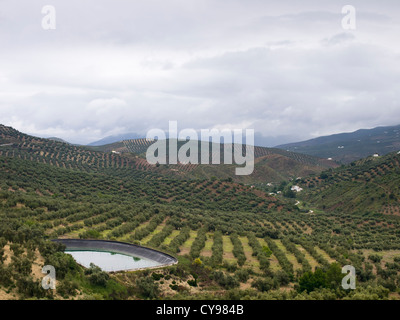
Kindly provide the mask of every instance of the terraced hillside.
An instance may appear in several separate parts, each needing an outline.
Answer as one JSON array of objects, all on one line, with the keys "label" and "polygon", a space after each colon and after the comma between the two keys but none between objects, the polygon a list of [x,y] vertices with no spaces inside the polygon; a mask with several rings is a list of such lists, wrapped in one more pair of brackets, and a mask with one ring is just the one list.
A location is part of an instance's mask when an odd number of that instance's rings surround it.
[{"label": "terraced hillside", "polygon": [[[385,215],[369,211],[356,212],[316,210],[312,213],[298,208],[291,199],[278,198],[256,188],[224,179],[179,179],[157,172],[118,165],[118,161],[106,162],[101,166],[96,166],[81,155],[101,156],[106,153],[69,146],[21,135],[5,134],[2,139],[3,149],[0,158],[0,294],[13,298],[86,298],[109,299],[182,298],[209,298],[300,299],[389,298],[396,298],[400,280],[400,219],[394,215]],[[107,275],[94,268],[84,270],[57,246],[45,240],[59,238],[111,239],[139,244],[167,252],[179,258],[178,265],[156,270],[148,270]],[[352,172],[373,164],[379,180],[379,172],[386,170],[386,175],[398,167],[398,155],[380,159],[368,159],[353,166],[331,170],[332,177],[338,173]],[[45,264],[56,265],[58,283],[56,292],[43,292],[36,270]],[[353,265],[357,271],[357,290],[351,291],[340,290],[341,265]],[[49,152],[63,148],[71,158],[70,166],[60,165],[63,152]],[[134,156],[113,154],[118,159],[137,161]],[[320,177],[328,188],[329,175],[325,171]],[[311,184],[311,178],[305,178],[304,185]]]},{"label": "terraced hillside", "polygon": [[367,212],[400,216],[400,153],[392,153],[382,157],[371,157],[355,162],[348,166],[343,166],[334,170],[325,171],[319,175],[303,179],[302,186],[309,188],[304,198],[308,201],[323,209],[330,211],[337,210],[351,213],[356,212],[364,213]]},{"label": "terraced hillside", "polygon": [[[154,175],[136,176],[129,175],[130,171],[126,171],[127,175],[123,176],[123,171],[118,175],[108,175],[104,172],[100,173],[90,173],[54,167],[44,164],[11,158],[0,157],[0,190],[15,192],[19,191],[36,196],[50,195],[58,199],[80,199],[93,193],[94,199],[105,197],[108,201],[127,198],[133,201],[149,201],[162,204],[172,204],[190,208],[237,210],[245,210],[253,212],[266,213],[272,210],[280,210],[285,206],[285,210],[292,211],[295,207],[288,205],[284,205],[282,201],[270,196],[265,193],[234,182],[215,180],[175,180]],[[85,201],[94,201],[91,197],[86,197]]]},{"label": "terraced hillside", "polygon": [[[97,173],[82,173],[38,163],[1,157],[0,233],[9,243],[22,245],[36,237],[40,239],[61,237],[110,239],[136,243],[166,251],[179,257],[182,269],[189,268],[186,272],[199,272],[197,280],[207,290],[215,285],[223,290],[235,288],[252,288],[254,293],[274,290],[282,286],[290,291],[305,273],[314,271],[318,268],[329,268],[333,262],[355,265],[361,281],[369,281],[394,270],[399,271],[396,257],[400,257],[399,219],[389,219],[384,216],[339,214],[310,214],[300,213],[290,206],[275,200],[270,202],[272,206],[268,212],[251,205],[246,207],[253,197],[245,193],[237,198],[236,209],[207,199],[187,202],[196,194],[184,192],[193,187],[192,181],[183,186],[173,181],[164,181],[171,195],[183,197],[185,201],[166,201],[161,197],[163,191],[155,192],[162,184],[154,188],[124,184],[113,177],[107,178]],[[217,181],[205,181],[197,183],[199,188],[210,186],[229,195],[228,183]],[[192,263],[197,257],[203,266],[209,266],[213,269],[203,269],[201,274]],[[173,276],[173,281],[184,284],[188,276]],[[388,287],[396,285],[395,278],[391,277],[384,284]],[[176,294],[181,291],[164,289],[166,295]],[[116,281],[126,280],[127,275],[115,275]],[[189,292],[197,293],[196,288],[189,286]],[[244,186],[230,184],[239,188]]]},{"label": "terraced hillside", "polygon": [[[149,164],[143,154],[153,142],[145,139],[131,140],[99,147],[91,147],[75,146],[57,141],[38,138],[24,134],[12,128],[0,125],[0,155],[48,164],[58,167],[69,169],[82,170],[88,172],[98,172],[107,170],[113,174],[137,176],[152,175],[156,174],[173,178],[194,179],[201,179],[215,177],[222,179],[231,178],[238,182],[249,184],[257,182],[275,182],[319,172],[327,168],[336,167],[337,163],[305,155],[274,149],[255,147],[254,152],[256,158],[254,173],[248,176],[235,176],[236,165],[200,165],[190,164],[164,165],[158,166]],[[221,150],[221,163],[223,163],[223,146],[220,146]],[[180,142],[178,147],[182,146],[185,142]],[[201,144],[199,150],[199,158],[201,150]],[[210,144],[210,154],[212,148]]]},{"label": "terraced hillside", "polygon": [[[222,179],[226,179],[230,177],[237,181],[245,183],[266,182],[278,182],[308,175],[314,173],[318,173],[327,168],[334,168],[339,165],[333,161],[279,149],[251,146],[249,152],[254,153],[255,161],[255,165],[254,172],[248,176],[235,176],[235,170],[236,166],[234,156],[232,159],[233,165],[224,164],[225,149],[225,145],[221,144],[218,145],[205,142],[198,142],[198,150],[197,163],[201,163],[201,153],[204,148],[208,148],[209,160],[210,165],[182,164],[165,166],[165,165],[160,166],[163,174],[167,174],[172,171],[177,171],[182,173],[186,178],[209,178],[213,176]],[[140,159],[144,159],[148,147],[155,142],[144,138],[134,140],[126,140],[108,145],[97,147],[94,149],[106,152],[118,151],[123,154],[132,153],[139,155]],[[236,144],[232,144],[232,151],[244,155],[246,154],[246,145],[240,146]],[[169,139],[166,142],[166,158],[168,164],[169,144]],[[219,159],[215,158],[215,154],[211,151],[216,147],[219,152]],[[177,146],[179,150],[186,142],[177,141]],[[220,165],[211,165],[219,161]],[[239,148],[243,150],[235,150]]]},{"label": "terraced hillside", "polygon": [[38,138],[24,134],[12,128],[0,125],[0,155],[7,157],[11,157],[48,164],[58,167],[69,169],[75,169],[87,171],[96,171],[108,168],[136,168],[136,164],[134,159],[129,157],[122,157],[118,154],[110,153],[97,152],[89,150],[83,147],[75,146],[65,143],[53,140]]},{"label": "terraced hillside", "polygon": [[[32,239],[54,238],[58,237],[110,239],[140,244],[162,250],[177,256],[180,260],[179,269],[166,269],[160,272],[166,277],[171,270],[175,282],[183,284],[191,279],[189,275],[195,273],[197,283],[212,294],[215,286],[223,291],[235,288],[251,288],[253,293],[273,291],[281,287],[292,292],[304,274],[315,272],[318,268],[329,270],[335,261],[340,265],[351,264],[357,268],[358,281],[368,283],[374,280],[388,288],[396,287],[400,256],[399,219],[371,214],[357,215],[339,213],[329,214],[309,214],[297,212],[283,203],[282,208],[265,212],[254,207],[234,209],[205,200],[202,206],[177,202],[158,201],[155,193],[150,197],[134,196],[139,190],[125,186],[121,190],[127,189],[132,192],[115,192],[120,186],[106,190],[116,182],[112,179],[103,183],[95,179],[97,174],[82,173],[79,180],[75,175],[58,187],[58,183],[64,180],[62,172],[58,178],[56,171],[67,171],[60,168],[40,172],[49,165],[35,164],[30,168],[23,160],[3,159],[0,171],[9,183],[2,183],[0,194],[0,234],[9,244],[32,245]],[[115,275],[115,281],[127,281],[126,277],[137,277],[138,273]],[[176,288],[171,291],[165,290],[162,295],[185,294],[183,289]],[[183,195],[184,188],[174,190],[176,195]],[[196,295],[196,287],[189,286],[188,291]],[[189,193],[184,196],[187,201],[193,195]],[[49,174],[55,180],[46,178]],[[50,180],[56,185],[51,187]]]},{"label": "terraced hillside", "polygon": [[[335,163],[331,161],[313,156],[298,153],[275,148],[270,148],[255,146],[250,146],[249,152],[254,153],[255,159],[274,155],[280,155],[299,163],[308,166],[334,167]],[[144,139],[138,139],[134,140],[127,140],[111,145],[114,146],[119,146],[124,145],[126,149],[120,148],[121,151],[126,152],[130,152],[138,154],[145,154],[147,149],[155,141]],[[200,154],[203,148],[207,148],[208,146],[210,157],[209,164],[216,160],[211,157],[213,145],[214,144],[205,142],[198,142],[198,149]],[[217,144],[216,147],[220,149],[220,163],[224,163],[224,152],[225,144]],[[242,148],[241,154],[246,155],[246,145],[232,144],[232,149],[234,153],[237,148]],[[187,142],[178,141],[178,149]],[[199,164],[201,160],[200,155],[198,157]],[[168,139],[167,141],[167,155],[168,153]]]},{"label": "terraced hillside", "polygon": [[94,147],[75,146],[70,144],[48,139],[37,138],[20,132],[10,127],[0,125],[0,156],[10,157],[47,164],[58,167],[83,171],[88,172],[99,172],[106,171],[110,174],[119,175],[129,175],[133,177],[142,176],[152,176],[158,173],[167,174],[173,177],[183,176],[185,171],[191,170],[192,165],[178,165],[173,168],[164,167],[160,168],[154,165],[150,165],[144,158],[130,153],[119,153],[118,144],[102,148]]},{"label": "terraced hillside", "polygon": [[372,155],[376,153],[383,155],[400,150],[400,125],[395,126],[379,127],[371,129],[363,129],[348,133],[343,133],[326,136],[305,141],[276,146],[279,148],[320,157],[325,158],[332,158],[336,161],[347,164],[352,162]]}]

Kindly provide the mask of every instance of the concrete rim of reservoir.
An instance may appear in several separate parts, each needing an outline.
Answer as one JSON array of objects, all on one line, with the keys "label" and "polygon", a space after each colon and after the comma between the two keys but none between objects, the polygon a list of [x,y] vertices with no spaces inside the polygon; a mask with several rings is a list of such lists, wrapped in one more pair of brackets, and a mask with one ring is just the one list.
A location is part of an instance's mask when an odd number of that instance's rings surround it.
[{"label": "concrete rim of reservoir", "polygon": [[[168,254],[158,251],[154,249],[148,248],[133,244],[118,241],[100,240],[66,239],[55,239],[51,241],[63,244],[65,245],[67,250],[83,250],[104,251],[108,251],[154,261],[161,265],[154,267],[143,268],[146,269],[164,267],[178,263],[178,260],[174,257]],[[134,269],[130,270],[122,270],[116,272],[129,271],[134,271],[140,269]]]}]

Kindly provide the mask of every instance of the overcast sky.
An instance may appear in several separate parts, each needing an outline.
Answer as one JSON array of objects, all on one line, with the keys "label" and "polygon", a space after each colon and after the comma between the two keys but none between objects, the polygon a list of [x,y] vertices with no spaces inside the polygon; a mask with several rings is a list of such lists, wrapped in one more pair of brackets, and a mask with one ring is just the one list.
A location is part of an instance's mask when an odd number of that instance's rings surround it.
[{"label": "overcast sky", "polygon": [[[167,129],[169,120],[178,120],[178,130],[186,128],[202,129],[211,128],[252,129],[265,137],[265,144],[271,146],[282,143],[309,139],[317,136],[378,126],[400,124],[400,1],[286,0],[275,1],[257,0],[129,0],[42,1],[30,0],[0,0],[0,123],[37,136],[56,136],[74,143],[88,143],[106,136],[130,132],[146,133],[151,128]],[[342,7],[349,4],[356,8],[356,30],[345,30],[342,26]],[[43,5],[52,5],[56,10],[56,30],[42,29]]]}]

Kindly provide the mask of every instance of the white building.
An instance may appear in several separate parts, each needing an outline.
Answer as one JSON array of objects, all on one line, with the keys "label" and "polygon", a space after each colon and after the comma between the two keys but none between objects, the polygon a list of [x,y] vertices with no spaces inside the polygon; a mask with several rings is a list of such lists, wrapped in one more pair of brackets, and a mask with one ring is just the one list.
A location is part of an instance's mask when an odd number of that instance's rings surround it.
[{"label": "white building", "polygon": [[292,186],[291,189],[292,191],[299,192],[303,190],[304,189],[298,186]]}]

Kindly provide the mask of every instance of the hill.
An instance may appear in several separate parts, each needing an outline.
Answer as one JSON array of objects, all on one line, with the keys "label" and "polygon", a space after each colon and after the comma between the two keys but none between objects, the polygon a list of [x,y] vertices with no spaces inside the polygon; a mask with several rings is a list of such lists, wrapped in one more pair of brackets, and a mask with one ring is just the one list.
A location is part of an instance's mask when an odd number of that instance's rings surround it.
[{"label": "hill", "polygon": [[0,125],[0,155],[15,158],[49,164],[53,166],[69,169],[77,169],[89,172],[95,172],[110,168],[118,169],[119,168],[140,168],[140,166],[133,156],[128,155],[122,156],[117,154],[100,152],[94,151],[82,146],[73,145],[55,140],[40,138],[28,135],[20,132],[10,127]]},{"label": "hill", "polygon": [[400,150],[400,125],[395,126],[379,127],[371,129],[363,129],[350,133],[343,133],[320,137],[306,141],[287,144],[277,146],[277,148],[288,150],[311,155],[327,159],[331,158],[336,161],[344,163],[350,163],[356,160],[370,156],[376,153],[383,155]]},{"label": "hill", "polygon": [[301,186],[307,189],[303,198],[321,209],[329,211],[342,211],[350,213],[369,213],[400,216],[400,154],[395,152],[381,157],[370,157],[354,162],[350,165],[341,167],[333,170],[324,171],[320,175],[303,179]]},{"label": "hill", "polygon": [[45,139],[52,140],[60,142],[69,144],[70,143],[60,138],[56,137],[49,137]]},{"label": "hill", "polygon": [[[235,176],[235,171],[236,165],[224,165],[224,145],[220,144],[216,147],[220,149],[220,165],[197,165],[189,164],[185,166],[180,165],[176,166],[171,165],[161,166],[162,169],[167,167],[171,170],[180,170],[188,178],[209,178],[213,176],[218,178],[225,179],[230,178],[247,184],[258,183],[279,182],[305,176],[314,173],[318,173],[327,168],[334,168],[338,166],[336,162],[308,155],[283,150],[275,148],[271,148],[255,146],[250,148],[250,152],[254,152],[255,162],[254,172],[248,176]],[[116,151],[122,154],[133,153],[144,159],[147,148],[155,142],[144,139],[134,139],[132,140],[126,140],[107,145],[97,147],[93,150],[108,152]],[[213,144],[203,141],[198,143],[198,162],[200,163],[202,148],[208,148],[210,156],[209,164],[216,160],[211,158]],[[178,149],[186,142],[177,141]],[[246,146],[242,146],[242,154],[245,154]],[[167,163],[168,161],[168,150],[169,140],[167,140]],[[232,145],[232,151],[238,146]],[[164,169],[163,173],[167,173]]]},{"label": "hill", "polygon": [[[399,217],[370,212],[322,211],[312,213],[298,208],[293,200],[271,195],[263,190],[226,179],[189,179],[186,175],[172,174],[169,166],[149,168],[142,167],[137,163],[143,160],[138,154],[105,152],[29,136],[3,125],[0,129],[0,297],[20,299],[180,299],[189,297],[193,299],[238,299],[242,298],[263,299],[386,299],[397,290],[400,256]],[[178,265],[159,269],[134,271],[106,275],[93,269],[83,269],[61,248],[47,239],[69,238],[107,239],[139,244],[169,253],[178,258]],[[357,271],[357,289],[348,291],[340,290],[341,270],[342,265],[353,265]],[[57,290],[43,290],[40,285],[41,269],[45,264],[54,265],[57,271]],[[313,157],[271,150],[271,154],[262,154],[260,149],[257,159],[268,157],[286,157],[287,161],[320,161]],[[384,170],[388,173],[398,164],[398,155],[393,155],[394,162],[384,159],[376,174]],[[340,172],[350,167],[344,167],[321,173],[321,179],[326,179],[327,172]],[[322,290],[314,286],[313,277],[324,280],[318,283]],[[367,165],[368,160],[352,167]],[[305,185],[309,178],[302,178]]]},{"label": "hill", "polygon": [[[91,147],[72,145],[58,141],[34,137],[22,133],[10,127],[0,126],[0,155],[45,163],[68,169],[77,169],[89,172],[99,172],[105,170],[112,170],[113,174],[122,174],[119,169],[128,170],[130,176],[145,175],[158,175],[183,179],[208,179],[212,177],[223,179],[231,178],[235,181],[248,184],[272,182],[278,182],[314,173],[318,173],[325,169],[339,166],[335,162],[315,157],[277,149],[258,147],[254,147],[255,167],[254,172],[248,176],[235,176],[236,165],[200,165],[192,164],[162,165],[158,166],[149,164],[145,158],[146,149],[154,142],[145,139],[127,140],[107,145]],[[207,142],[199,143],[199,158],[202,146]],[[223,145],[221,145],[221,163],[223,163]],[[178,148],[186,142],[178,142]],[[210,152],[212,147],[209,143]]]},{"label": "hill", "polygon": [[88,146],[100,146],[110,144],[124,140],[133,139],[139,139],[143,138],[143,135],[136,133],[128,133],[124,134],[108,136],[99,140],[88,144]]}]

